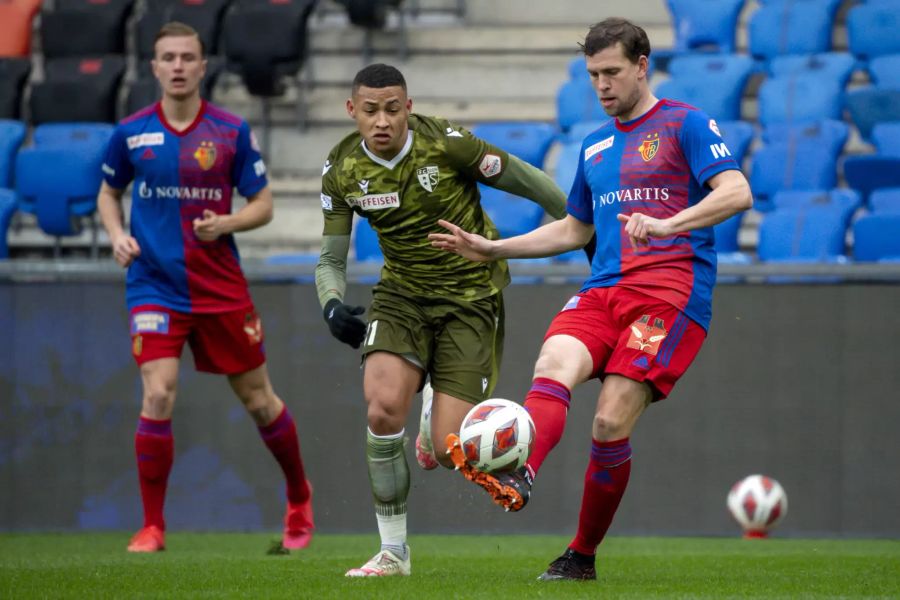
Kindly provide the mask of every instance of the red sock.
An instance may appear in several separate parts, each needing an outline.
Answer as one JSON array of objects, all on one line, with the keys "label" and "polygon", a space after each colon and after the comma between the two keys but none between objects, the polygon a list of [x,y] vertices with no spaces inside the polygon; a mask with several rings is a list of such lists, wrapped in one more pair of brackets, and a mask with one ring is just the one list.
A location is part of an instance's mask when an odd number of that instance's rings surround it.
[{"label": "red sock", "polygon": [[292,504],[303,503],[309,499],[310,491],[307,484],[294,420],[285,405],[283,411],[274,421],[267,425],[259,427],[261,437],[281,467],[286,479],[288,500]]},{"label": "red sock", "polygon": [[590,461],[586,472],[584,488],[577,533],[569,547],[574,550],[583,554],[594,555],[597,547],[603,539],[611,523],[629,480],[632,450],[628,438],[606,442],[593,440]]},{"label": "red sock", "polygon": [[530,457],[526,463],[533,475],[537,473],[549,452],[557,445],[563,434],[568,409],[570,402],[570,390],[560,383],[554,380],[546,378],[535,378],[527,395],[524,405],[535,424],[536,436]]},{"label": "red sock", "polygon": [[135,436],[135,449],[144,515],[144,527],[154,525],[165,531],[163,512],[168,477],[173,463],[174,453],[174,440],[171,429],[171,420],[154,420],[141,416]]}]

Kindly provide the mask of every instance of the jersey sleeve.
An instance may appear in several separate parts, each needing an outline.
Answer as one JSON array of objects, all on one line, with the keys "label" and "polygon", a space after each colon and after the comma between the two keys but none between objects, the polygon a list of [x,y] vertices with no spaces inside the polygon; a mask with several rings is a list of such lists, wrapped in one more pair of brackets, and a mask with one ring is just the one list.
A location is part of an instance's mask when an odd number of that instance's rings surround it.
[{"label": "jersey sleeve", "polygon": [[504,172],[509,162],[509,155],[501,149],[475,136],[465,128],[452,126],[448,126],[444,132],[448,156],[452,165],[460,172],[475,180],[488,185],[495,186],[496,182]]},{"label": "jersey sleeve", "polygon": [[103,178],[110,187],[120,190],[125,189],[134,177],[134,169],[131,162],[124,133],[120,127],[116,127],[108,143],[106,152],[102,166]]},{"label": "jersey sleeve", "polygon": [[267,185],[266,166],[260,153],[258,144],[247,123],[242,121],[236,142],[235,158],[232,170],[232,179],[239,193],[246,198],[253,196]]},{"label": "jersey sleeve", "polygon": [[323,235],[349,235],[352,228],[353,212],[349,205],[344,201],[341,191],[339,168],[333,168],[336,159],[335,152],[331,153],[324,164],[323,169],[321,195],[321,202],[324,218],[324,224]]},{"label": "jersey sleeve", "polygon": [[701,111],[691,110],[686,114],[681,131],[681,144],[683,152],[693,175],[701,185],[705,185],[710,178],[723,171],[730,170],[740,170],[739,166],[733,158],[719,132],[716,121]]},{"label": "jersey sleeve", "polygon": [[584,171],[584,159],[585,149],[583,144],[581,150],[578,155],[578,162],[574,179],[567,200],[567,212],[580,221],[593,225],[594,224],[593,213],[593,204],[591,191],[585,180]]}]

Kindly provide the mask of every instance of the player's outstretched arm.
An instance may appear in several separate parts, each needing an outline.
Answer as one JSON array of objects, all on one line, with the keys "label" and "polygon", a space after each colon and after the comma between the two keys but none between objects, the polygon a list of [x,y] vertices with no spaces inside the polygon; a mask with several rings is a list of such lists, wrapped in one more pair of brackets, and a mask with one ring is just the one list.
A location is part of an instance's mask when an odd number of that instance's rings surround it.
[{"label": "player's outstretched arm", "polygon": [[488,240],[482,236],[465,231],[450,222],[439,220],[438,224],[446,229],[449,233],[433,233],[428,236],[433,246],[463,256],[468,259],[479,262],[505,258],[527,258],[552,256],[574,249],[583,247],[590,240],[595,228],[569,215],[563,219],[551,222],[523,235],[497,240]]},{"label": "player's outstretched arm", "polygon": [[121,267],[128,267],[140,253],[140,248],[136,240],[124,230],[123,221],[122,197],[125,190],[113,188],[104,181],[101,185],[97,200],[98,211],[103,225],[110,239],[114,258]]}]

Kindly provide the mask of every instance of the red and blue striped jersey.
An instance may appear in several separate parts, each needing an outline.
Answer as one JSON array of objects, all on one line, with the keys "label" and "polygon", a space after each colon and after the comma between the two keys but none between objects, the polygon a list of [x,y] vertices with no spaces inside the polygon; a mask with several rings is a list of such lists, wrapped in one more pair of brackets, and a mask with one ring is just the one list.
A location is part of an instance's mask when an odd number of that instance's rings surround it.
[{"label": "red and blue striped jersey", "polygon": [[131,234],[138,242],[141,252],[128,269],[126,300],[129,308],[144,304],[158,304],[181,312],[212,313],[244,309],[252,305],[247,284],[240,266],[239,254],[232,235],[223,235],[211,242],[200,241],[194,234],[192,222],[208,209],[220,214],[231,214],[233,188],[246,198],[254,195],[267,185],[266,169],[248,125],[242,119],[204,101],[196,120],[184,131],[175,131],[166,120],[159,102],[122,120],[111,137],[103,166],[105,182],[114,189],[124,189],[133,180],[130,226]]},{"label": "red and blue striped jersey", "polygon": [[724,170],[739,169],[720,135],[715,121],[698,109],[683,103],[662,99],[641,117],[624,123],[612,118],[584,139],[576,175],[567,203],[569,215],[596,226],[597,246],[590,274],[581,291],[596,287],[623,286],[670,303],[706,329],[711,317],[712,290],[717,279],[713,227],[706,227],[660,239],[651,239],[649,246],[633,250],[618,215],[639,212],[655,218],[667,218],[701,201],[711,191],[705,182]]}]

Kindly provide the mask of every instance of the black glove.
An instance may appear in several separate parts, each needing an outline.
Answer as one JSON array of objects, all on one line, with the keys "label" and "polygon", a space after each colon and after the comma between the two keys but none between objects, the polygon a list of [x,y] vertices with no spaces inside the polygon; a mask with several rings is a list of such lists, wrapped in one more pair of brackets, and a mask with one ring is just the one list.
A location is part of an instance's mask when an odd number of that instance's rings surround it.
[{"label": "black glove", "polygon": [[597,239],[596,237],[596,233],[594,233],[591,238],[588,242],[583,248],[588,260],[589,264],[592,264],[596,248]]},{"label": "black glove", "polygon": [[333,298],[327,302],[324,311],[324,318],[332,334],[336,339],[358,349],[365,336],[367,326],[365,322],[357,317],[365,312],[365,308],[361,306],[352,306],[344,304],[340,300]]}]

